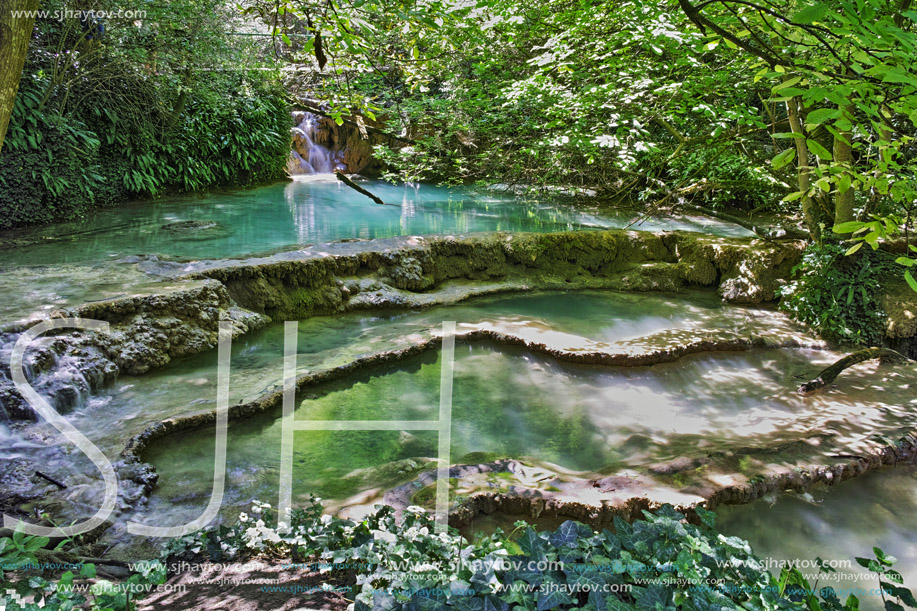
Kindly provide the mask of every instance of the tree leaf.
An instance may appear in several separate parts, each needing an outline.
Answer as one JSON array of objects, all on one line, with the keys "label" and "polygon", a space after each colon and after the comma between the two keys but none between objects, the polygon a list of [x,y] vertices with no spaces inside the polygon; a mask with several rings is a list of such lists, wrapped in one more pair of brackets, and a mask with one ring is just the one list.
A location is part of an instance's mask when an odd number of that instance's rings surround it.
[{"label": "tree leaf", "polygon": [[852,178],[850,174],[844,173],[837,178],[838,193],[845,193],[851,186],[852,182]]},{"label": "tree leaf", "polygon": [[801,76],[797,76],[781,83],[773,87],[772,90],[775,93],[785,88],[792,86],[799,82],[802,78]]},{"label": "tree leaf", "polygon": [[771,162],[774,169],[777,170],[787,165],[795,159],[795,148],[788,148],[774,157]]},{"label": "tree leaf", "polygon": [[810,151],[815,155],[821,159],[827,161],[831,161],[832,157],[831,153],[824,148],[821,144],[816,141],[811,139],[807,139],[806,143]]},{"label": "tree leaf", "polygon": [[819,125],[825,122],[826,120],[840,117],[841,113],[840,109],[826,108],[821,108],[810,112],[806,115],[805,122],[808,125]]},{"label": "tree leaf", "polygon": [[855,253],[863,246],[863,242],[858,242],[847,250],[844,255],[847,256],[851,255]]},{"label": "tree leaf", "polygon": [[863,228],[866,224],[860,221],[850,221],[834,225],[833,229],[834,233],[843,234],[847,234],[855,232]]},{"label": "tree leaf", "polygon": [[819,2],[802,8],[793,18],[793,22],[801,24],[810,24],[823,19],[827,12],[829,7],[826,3]]},{"label": "tree leaf", "polygon": [[917,293],[917,282],[911,274],[909,270],[905,272],[904,277],[909,286]]}]

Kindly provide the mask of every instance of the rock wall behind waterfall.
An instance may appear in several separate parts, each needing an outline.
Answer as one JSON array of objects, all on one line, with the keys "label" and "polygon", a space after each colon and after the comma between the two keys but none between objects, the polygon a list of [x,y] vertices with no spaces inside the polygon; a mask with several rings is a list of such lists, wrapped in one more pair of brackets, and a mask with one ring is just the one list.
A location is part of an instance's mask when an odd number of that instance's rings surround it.
[{"label": "rock wall behind waterfall", "polygon": [[372,156],[373,146],[380,144],[395,145],[404,144],[381,132],[381,123],[365,118],[360,119],[366,126],[364,134],[356,123],[348,121],[338,126],[332,118],[307,111],[293,111],[292,116],[294,126],[292,130],[292,150],[287,170],[290,175],[328,173],[339,169],[348,173],[375,176],[380,173],[381,166]]}]

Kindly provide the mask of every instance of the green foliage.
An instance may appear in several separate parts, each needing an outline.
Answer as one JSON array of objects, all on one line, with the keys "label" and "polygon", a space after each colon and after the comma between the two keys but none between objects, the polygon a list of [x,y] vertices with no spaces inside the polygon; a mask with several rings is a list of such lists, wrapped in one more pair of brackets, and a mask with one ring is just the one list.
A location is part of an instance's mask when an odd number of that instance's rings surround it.
[{"label": "green foliage", "polygon": [[[851,255],[859,251],[863,244],[869,244],[874,251],[879,249],[879,241],[899,233],[899,227],[904,223],[907,228],[910,223],[910,215],[903,221],[895,215],[890,214],[885,216],[871,215],[872,221],[852,221],[836,225],[833,229],[836,234],[849,235],[851,241],[855,243],[846,251],[845,255]],[[917,260],[910,257],[910,252],[917,253],[917,245],[907,244],[908,251],[907,256],[897,258],[895,262],[905,268],[904,275],[905,281],[917,293],[917,281],[912,273],[912,269],[917,264]]]},{"label": "green foliage", "polygon": [[[509,535],[499,531],[470,545],[455,532],[436,534],[432,517],[419,507],[408,507],[401,522],[396,522],[392,507],[382,506],[359,522],[324,515],[316,501],[290,513],[287,532],[280,532],[276,513],[267,504],[255,503],[251,516],[243,513],[235,524],[205,531],[170,542],[165,558],[224,560],[260,554],[322,564],[321,572],[356,573],[355,610],[393,610],[455,608],[474,611],[520,609],[543,611],[550,609],[668,609],[855,610],[859,601],[852,596],[843,604],[831,588],[814,589],[797,569],[786,570],[777,578],[769,574],[745,541],[716,532],[714,513],[698,508],[701,525],[690,524],[669,505],[630,524],[616,517],[613,530],[597,532],[582,524],[567,520],[555,531],[539,532],[520,521]],[[877,562],[885,569],[883,587],[890,597],[909,605],[914,598],[890,569],[893,560],[876,548]]]},{"label": "green foliage", "polygon": [[[146,17],[135,22],[112,17],[106,21],[106,32],[100,41],[84,41],[78,19],[38,19],[4,147],[0,154],[0,229],[82,217],[90,210],[117,204],[129,199],[222,186],[248,185],[281,177],[289,151],[289,109],[277,75],[250,39],[231,36],[232,17],[216,0],[171,2],[159,5],[138,0],[93,8],[146,11]],[[66,0],[49,0],[48,11],[72,9]]]},{"label": "green foliage", "polygon": [[[133,611],[136,607],[136,601],[142,599],[152,586],[164,583],[166,578],[165,564],[157,560],[138,563],[140,570],[118,584],[96,578],[95,564],[81,564],[78,574],[69,569],[62,573],[56,581],[46,579],[43,574],[58,562],[39,555],[49,542],[48,537],[35,537],[16,530],[12,537],[0,538],[0,607],[8,611],[64,611],[76,608],[86,608],[95,611]],[[68,541],[64,540],[53,551],[60,551]]]},{"label": "green foliage", "polygon": [[183,190],[193,191],[215,186],[257,183],[280,177],[289,152],[289,111],[280,91],[267,89],[246,95],[237,95],[227,100],[213,94],[196,96],[189,100],[176,135],[159,146],[156,151],[154,164],[141,180],[147,180],[155,184],[175,185]]},{"label": "green foliage", "polygon": [[[561,184],[597,186],[607,198],[648,202],[654,209],[696,199],[734,207],[766,206],[797,213],[800,205],[814,238],[820,225],[871,215],[890,205],[896,215],[917,195],[912,163],[917,132],[917,32],[913,26],[917,14],[904,4],[870,0],[836,0],[802,5],[794,0],[761,3],[747,0],[589,3],[482,0],[447,8],[435,1],[381,6],[375,3],[314,2],[273,4],[254,2],[261,17],[272,16],[291,59],[322,67],[325,54],[331,67],[307,82],[303,95],[318,96],[338,112],[363,108],[388,119],[390,129],[407,135],[415,143],[399,152],[382,146],[376,152],[389,166],[391,179],[481,180],[534,187]],[[418,18],[417,9],[427,10],[430,19]]]},{"label": "green foliage", "polygon": [[812,244],[805,252],[801,263],[794,268],[792,281],[781,289],[782,300],[780,306],[794,318],[811,326],[829,341],[862,345],[879,345],[884,335],[884,314],[874,297],[873,287],[877,286],[890,267],[888,257],[882,252],[861,251],[854,256],[844,257],[845,250],[836,244]]},{"label": "green foliage", "polygon": [[55,219],[77,217],[85,213],[96,201],[95,192],[105,181],[98,173],[99,139],[84,123],[72,118],[45,115],[39,112],[40,99],[37,89],[25,80],[20,87],[0,162],[0,228],[50,222]]}]

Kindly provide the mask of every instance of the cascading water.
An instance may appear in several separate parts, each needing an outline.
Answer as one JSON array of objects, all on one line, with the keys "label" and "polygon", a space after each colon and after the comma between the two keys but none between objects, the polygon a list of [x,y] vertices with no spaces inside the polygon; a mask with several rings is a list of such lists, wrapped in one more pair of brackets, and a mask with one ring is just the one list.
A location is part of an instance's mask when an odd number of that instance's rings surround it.
[{"label": "cascading water", "polygon": [[[114,362],[95,346],[82,344],[79,340],[63,336],[44,336],[33,342],[22,360],[23,374],[33,389],[47,400],[59,413],[69,413],[85,407],[93,390],[101,388],[115,379],[119,371]],[[31,407],[14,387],[10,367],[12,350],[20,334],[11,333],[0,336],[0,424],[6,420],[35,420],[35,415]]]},{"label": "cascading water", "polygon": [[320,138],[318,117],[310,112],[303,112],[301,120],[297,126],[293,128],[294,148],[292,154],[293,160],[289,168],[291,174],[328,174],[338,169],[345,169],[343,162],[343,151],[333,151],[327,147],[317,143]]}]

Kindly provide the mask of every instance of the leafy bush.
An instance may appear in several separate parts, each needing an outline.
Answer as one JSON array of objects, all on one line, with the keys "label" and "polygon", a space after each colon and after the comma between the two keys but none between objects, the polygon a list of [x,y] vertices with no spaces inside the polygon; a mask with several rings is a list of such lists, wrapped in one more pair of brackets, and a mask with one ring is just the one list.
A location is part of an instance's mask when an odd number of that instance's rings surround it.
[{"label": "leafy bush", "polygon": [[[252,516],[243,513],[236,524],[201,532],[171,542],[165,556],[192,559],[205,556],[214,562],[259,554],[301,562],[308,559],[324,567],[321,572],[348,571],[356,575],[355,610],[434,609],[453,607],[468,611],[522,609],[544,611],[551,609],[811,609],[834,610],[859,608],[855,595],[842,604],[831,587],[814,591],[797,569],[784,569],[779,578],[771,575],[743,539],[721,535],[715,529],[715,514],[698,508],[701,525],[693,525],[668,505],[631,524],[615,518],[615,531],[596,532],[582,524],[567,520],[554,532],[539,532],[522,522],[508,535],[500,531],[471,545],[454,532],[435,534],[435,522],[421,507],[406,509],[403,522],[397,524],[392,507],[382,506],[360,522],[323,515],[321,506],[315,500],[308,507],[291,512],[287,534],[278,529],[277,513],[266,504],[255,503]],[[859,563],[885,576],[882,587],[889,596],[910,605],[914,599],[891,567],[895,560],[876,549],[876,560],[857,559]]]},{"label": "leafy bush", "polygon": [[794,280],[781,289],[782,300],[780,306],[794,318],[813,327],[828,341],[861,345],[876,345],[881,343],[884,333],[885,314],[873,296],[872,288],[877,286],[888,265],[882,252],[862,251],[846,258],[844,248],[834,244],[812,244],[806,249],[801,263],[793,269]]},{"label": "leafy bush", "polygon": [[95,192],[105,181],[99,173],[98,156],[100,142],[94,133],[78,120],[44,114],[39,111],[40,97],[37,91],[24,82],[17,97],[0,161],[0,228],[51,222],[56,219],[80,217],[95,203]]},{"label": "leafy bush", "polygon": [[[135,602],[144,597],[135,593],[150,592],[148,586],[165,583],[166,576],[165,566],[159,560],[137,563],[141,571],[131,575],[122,583],[117,585],[102,579],[97,579],[95,565],[81,562],[79,574],[75,574],[69,570],[61,574],[57,581],[50,581],[38,574],[28,575],[27,570],[38,567],[39,573],[46,564],[37,554],[50,543],[48,537],[34,537],[17,530],[12,537],[0,538],[0,609],[7,611],[51,611],[87,608],[96,611],[130,611],[136,608]],[[84,581],[89,588],[77,587],[76,580]],[[69,542],[65,540],[54,549],[58,551]],[[9,575],[18,576],[15,580],[9,579]]]}]

